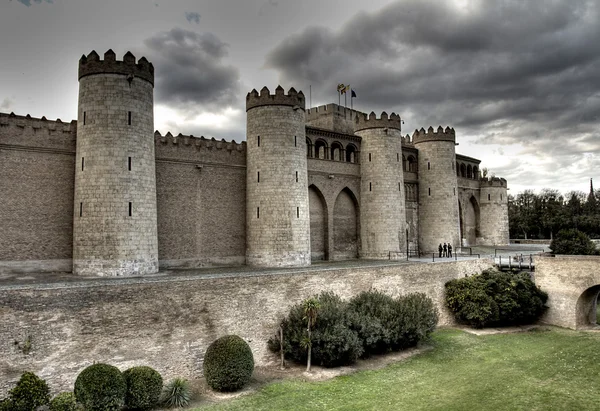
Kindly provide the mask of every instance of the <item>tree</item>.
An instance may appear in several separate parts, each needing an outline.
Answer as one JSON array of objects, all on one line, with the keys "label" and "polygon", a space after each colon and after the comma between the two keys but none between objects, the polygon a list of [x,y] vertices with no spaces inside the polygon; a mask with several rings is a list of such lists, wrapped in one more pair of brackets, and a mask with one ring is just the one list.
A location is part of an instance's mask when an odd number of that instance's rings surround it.
[{"label": "tree", "polygon": [[307,366],[307,372],[310,372],[311,364],[312,347],[311,334],[311,329],[314,325],[316,321],[318,311],[320,307],[319,301],[315,298],[310,298],[304,301],[303,306],[305,316],[304,318],[307,322],[307,338],[303,342],[308,351]]},{"label": "tree", "polygon": [[554,254],[583,255],[598,255],[595,245],[585,233],[575,229],[560,230],[555,239],[550,243],[550,248]]}]

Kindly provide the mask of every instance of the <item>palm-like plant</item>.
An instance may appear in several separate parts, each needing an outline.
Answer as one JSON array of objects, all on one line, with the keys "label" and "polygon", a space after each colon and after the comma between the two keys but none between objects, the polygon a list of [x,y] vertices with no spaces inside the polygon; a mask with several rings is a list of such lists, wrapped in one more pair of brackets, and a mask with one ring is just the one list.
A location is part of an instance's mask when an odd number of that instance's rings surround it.
[{"label": "palm-like plant", "polygon": [[307,372],[310,372],[311,364],[311,351],[312,347],[311,332],[312,327],[314,327],[317,318],[317,314],[320,307],[319,301],[315,298],[309,298],[303,302],[303,307],[305,316],[304,318],[307,322],[307,338],[302,340],[302,346],[308,350],[307,361]]}]

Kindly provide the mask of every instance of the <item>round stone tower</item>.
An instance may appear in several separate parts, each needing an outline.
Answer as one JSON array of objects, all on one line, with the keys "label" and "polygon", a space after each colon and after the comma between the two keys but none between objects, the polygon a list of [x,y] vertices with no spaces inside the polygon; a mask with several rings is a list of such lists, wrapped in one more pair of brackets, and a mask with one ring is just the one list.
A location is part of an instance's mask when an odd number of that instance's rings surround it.
[{"label": "round stone tower", "polygon": [[460,237],[457,178],[455,168],[455,130],[448,127],[444,130],[441,126],[435,132],[432,126],[426,132],[423,128],[419,131],[415,130],[413,137],[413,142],[418,151],[419,207],[419,248],[421,253],[437,253],[439,243],[450,243],[454,251],[458,251],[461,246]]},{"label": "round stone tower", "polygon": [[264,267],[305,266],[310,265],[310,227],[305,126],[305,95],[292,88],[286,95],[282,87],[278,85],[273,96],[265,86],[259,94],[255,89],[248,93],[246,100],[247,122],[247,222],[246,261],[248,265]]},{"label": "round stone tower", "polygon": [[480,231],[481,237],[477,242],[482,245],[508,245],[509,241],[508,200],[507,202],[507,181],[502,178],[492,177],[491,179],[480,179]]},{"label": "round stone tower", "polygon": [[379,120],[372,111],[368,117],[364,114],[356,117],[355,124],[355,134],[361,137],[361,236],[361,258],[370,259],[383,259],[405,257],[407,249],[405,199],[402,160],[402,147],[401,124],[400,116],[393,113],[388,117],[387,113],[383,112]]},{"label": "round stone tower", "polygon": [[95,50],[79,60],[79,90],[76,157],[73,256],[73,273],[81,275],[118,276],[149,274],[158,272],[157,217],[155,171],[155,158],[153,134],[153,97],[154,67],[143,57],[137,61],[131,53],[127,52],[122,61],[117,61],[113,50],[108,50],[101,61]]}]

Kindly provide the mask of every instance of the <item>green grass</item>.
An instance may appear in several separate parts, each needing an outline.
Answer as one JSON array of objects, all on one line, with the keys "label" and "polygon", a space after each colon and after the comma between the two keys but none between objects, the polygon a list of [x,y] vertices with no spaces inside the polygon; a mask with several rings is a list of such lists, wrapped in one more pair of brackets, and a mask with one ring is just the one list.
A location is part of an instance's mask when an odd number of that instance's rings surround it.
[{"label": "green grass", "polygon": [[600,409],[600,334],[553,329],[501,335],[477,336],[456,330],[441,330],[434,333],[432,350],[377,371],[365,371],[323,382],[305,382],[293,380],[269,384],[256,394],[196,410],[429,410],[594,410]]}]

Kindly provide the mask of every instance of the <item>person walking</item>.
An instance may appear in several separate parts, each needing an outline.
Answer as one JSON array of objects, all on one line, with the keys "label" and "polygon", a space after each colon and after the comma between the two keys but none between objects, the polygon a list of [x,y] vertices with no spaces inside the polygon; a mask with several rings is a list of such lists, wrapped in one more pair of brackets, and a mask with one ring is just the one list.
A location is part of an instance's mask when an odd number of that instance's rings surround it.
[{"label": "person walking", "polygon": [[443,245],[443,257],[447,257],[447,245],[445,242]]},{"label": "person walking", "polygon": [[452,247],[450,243],[448,243],[448,258],[451,258],[452,256]]},{"label": "person walking", "polygon": [[441,242],[438,247],[439,254],[439,258],[443,257],[442,256],[443,248]]}]

